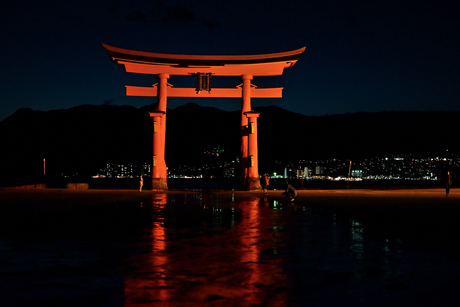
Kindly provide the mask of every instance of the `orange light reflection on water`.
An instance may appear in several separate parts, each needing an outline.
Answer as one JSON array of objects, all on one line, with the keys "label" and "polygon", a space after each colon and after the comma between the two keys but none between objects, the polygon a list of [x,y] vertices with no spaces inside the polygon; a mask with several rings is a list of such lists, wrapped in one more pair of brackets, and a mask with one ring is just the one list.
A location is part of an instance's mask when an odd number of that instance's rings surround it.
[{"label": "orange light reflection on water", "polygon": [[125,306],[130,306],[143,305],[147,302],[169,301],[171,295],[167,280],[168,273],[166,267],[168,260],[168,255],[165,251],[167,247],[165,230],[162,216],[158,216],[165,207],[167,200],[167,194],[157,194],[152,196],[152,208],[158,217],[153,223],[152,232],[151,250],[149,261],[141,263],[143,267],[139,268],[133,276],[129,276],[125,281]]},{"label": "orange light reflection on water", "polygon": [[261,276],[261,269],[259,261],[260,251],[260,229],[261,227],[259,219],[259,208],[260,198],[254,198],[241,205],[242,215],[243,217],[240,225],[241,229],[239,232],[241,234],[240,239],[241,244],[240,249],[240,261],[247,267],[246,279],[242,281],[242,285],[246,292],[245,299],[248,304],[260,304],[260,298],[258,294],[258,290],[256,285],[264,283]]},{"label": "orange light reflection on water", "polygon": [[[158,303],[162,304],[176,302],[203,302],[217,300],[222,303],[243,302],[247,305],[260,305],[265,303],[268,297],[276,302],[284,302],[284,292],[267,293],[267,289],[271,287],[285,288],[285,278],[276,264],[271,262],[270,250],[275,256],[279,239],[277,233],[272,230],[280,224],[280,216],[269,209],[269,201],[254,197],[236,203],[240,216],[236,221],[235,208],[215,206],[208,203],[213,209],[204,209],[204,204],[199,214],[212,213],[213,218],[209,225],[201,224],[202,229],[219,229],[224,222],[234,226],[217,235],[193,236],[182,238],[170,234],[169,230],[165,228],[161,217],[153,220],[151,232],[150,252],[134,258],[137,263],[125,282],[125,306],[132,306]],[[157,216],[162,216],[161,211],[166,207],[167,196],[159,198],[157,194],[152,202],[153,209],[158,212]],[[182,214],[167,216],[175,221]],[[225,217],[231,217],[231,221],[224,221]],[[265,258],[260,254],[264,251]],[[172,233],[178,233],[174,229]]]}]

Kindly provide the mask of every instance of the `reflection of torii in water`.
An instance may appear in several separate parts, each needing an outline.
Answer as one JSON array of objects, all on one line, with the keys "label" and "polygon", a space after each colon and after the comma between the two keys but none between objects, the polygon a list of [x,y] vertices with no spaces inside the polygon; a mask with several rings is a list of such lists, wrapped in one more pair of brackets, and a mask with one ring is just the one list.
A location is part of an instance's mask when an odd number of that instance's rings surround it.
[{"label": "reflection of torii in water", "polygon": [[[242,172],[245,188],[249,190],[261,190],[258,169],[257,133],[257,119],[260,113],[251,110],[251,98],[282,98],[282,88],[258,88],[250,82],[256,76],[281,76],[285,68],[292,67],[300,58],[306,47],[291,51],[276,53],[253,55],[195,55],[167,54],[137,51],[115,47],[102,43],[113,61],[125,66],[126,71],[131,73],[152,74],[157,76],[159,82],[150,87],[126,86],[127,96],[145,96],[158,98],[158,109],[149,113],[153,119],[153,127],[152,190],[167,190],[165,155],[166,112],[167,97],[226,98],[242,98],[241,121],[241,150]],[[198,88],[176,88],[166,82],[173,75],[194,75],[198,77]],[[211,89],[211,76],[238,76],[242,79],[242,83],[234,88],[221,88]]]}]

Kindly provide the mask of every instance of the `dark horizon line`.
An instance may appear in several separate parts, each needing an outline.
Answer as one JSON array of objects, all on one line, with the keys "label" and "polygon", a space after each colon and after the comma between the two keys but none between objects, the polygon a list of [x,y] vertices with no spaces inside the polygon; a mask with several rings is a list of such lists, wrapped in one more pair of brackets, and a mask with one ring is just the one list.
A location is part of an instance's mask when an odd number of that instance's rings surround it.
[{"label": "dark horizon line", "polygon": [[[263,105],[259,106],[253,106],[253,109],[268,108],[279,108],[286,111],[305,116],[310,117],[322,117],[339,116],[346,115],[367,114],[390,113],[455,113],[459,113],[460,110],[388,110],[384,109],[377,111],[362,111],[339,113],[328,113],[321,115],[310,115],[290,110],[277,105]],[[131,107],[139,110],[146,107],[155,105],[158,103],[152,103],[152,104],[139,107],[134,106],[129,104],[117,105],[119,104],[83,104],[75,106],[68,108],[57,109],[43,110],[39,110],[26,107],[20,108],[15,111],[10,115],[5,117],[0,123],[17,113],[21,111],[43,112],[64,111],[71,110],[77,108],[88,106],[101,107]],[[240,110],[233,110],[231,111],[222,109],[222,108],[211,106],[203,106],[198,103],[194,102],[190,102],[177,106],[173,108],[167,108],[167,110],[173,110],[189,105],[195,105],[201,108],[213,108],[219,110],[223,112],[240,112]]]}]

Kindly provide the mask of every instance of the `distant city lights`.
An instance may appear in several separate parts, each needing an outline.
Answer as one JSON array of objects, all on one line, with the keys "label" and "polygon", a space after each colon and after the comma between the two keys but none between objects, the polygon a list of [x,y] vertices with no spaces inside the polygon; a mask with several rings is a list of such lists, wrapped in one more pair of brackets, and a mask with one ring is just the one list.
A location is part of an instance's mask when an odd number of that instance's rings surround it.
[{"label": "distant city lights", "polygon": [[[273,171],[267,172],[271,178],[294,178],[308,180],[352,181],[373,180],[439,180],[442,176],[442,171],[447,167],[452,170],[459,168],[459,157],[449,152],[444,156],[428,157],[430,156],[400,155],[366,158],[351,163],[351,170],[349,175],[350,159],[344,159],[310,160],[304,159],[285,165],[279,160],[273,162]],[[213,160],[200,166],[194,165],[178,165],[167,169],[168,178],[194,179],[199,178],[232,178],[240,176],[241,165],[239,159],[225,157],[223,148],[217,147],[204,152],[205,154],[215,156]],[[132,163],[107,163],[105,167],[91,178],[103,178],[128,179],[137,178],[142,174],[150,177],[151,165],[147,163],[136,165]]]}]

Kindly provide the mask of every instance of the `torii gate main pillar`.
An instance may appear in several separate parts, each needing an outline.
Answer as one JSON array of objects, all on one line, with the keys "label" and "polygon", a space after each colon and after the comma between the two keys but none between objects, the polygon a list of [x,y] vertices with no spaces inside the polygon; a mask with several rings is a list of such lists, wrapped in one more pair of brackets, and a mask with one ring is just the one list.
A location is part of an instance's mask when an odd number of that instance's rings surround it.
[{"label": "torii gate main pillar", "polygon": [[249,159],[248,146],[248,139],[249,135],[248,122],[248,118],[245,113],[251,111],[251,85],[252,75],[242,75],[241,78],[243,82],[242,87],[242,96],[241,119],[241,152],[242,176],[244,179],[244,186],[247,187],[247,183],[248,169],[250,163]]}]

